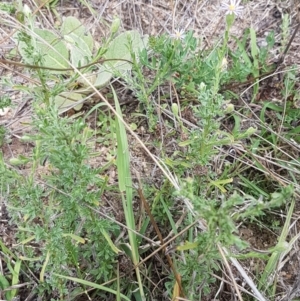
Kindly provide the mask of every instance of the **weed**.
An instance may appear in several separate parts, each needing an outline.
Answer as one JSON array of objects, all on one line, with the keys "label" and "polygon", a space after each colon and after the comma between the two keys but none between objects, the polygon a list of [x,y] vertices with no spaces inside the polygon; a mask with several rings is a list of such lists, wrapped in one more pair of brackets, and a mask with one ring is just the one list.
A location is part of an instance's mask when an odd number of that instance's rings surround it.
[{"label": "weed", "polygon": [[[110,279],[113,267],[111,263],[115,255],[103,233],[117,233],[118,228],[107,221],[96,217],[94,212],[86,206],[98,207],[101,196],[101,192],[105,190],[105,183],[99,176],[101,168],[92,168],[86,161],[89,157],[90,150],[89,141],[91,132],[80,119],[71,124],[68,119],[58,117],[57,111],[53,109],[45,110],[39,109],[32,126],[41,133],[31,136],[36,145],[31,158],[32,165],[30,175],[27,179],[20,179],[10,188],[13,190],[8,207],[13,222],[19,225],[18,239],[22,244],[18,251],[22,259],[29,262],[29,266],[35,269],[43,268],[40,277],[41,284],[40,293],[44,290],[55,289],[60,298],[64,298],[66,291],[66,281],[53,277],[49,277],[50,272],[60,273],[63,268],[72,271],[71,275],[76,275],[80,277],[85,269],[96,279],[104,281]],[[36,174],[45,160],[49,171],[41,183],[37,183]],[[33,242],[43,245],[44,252],[41,256],[32,246]],[[89,261],[93,258],[97,258],[102,257],[101,263],[96,264]],[[85,266],[78,267],[80,262],[86,262]]]},{"label": "weed", "polygon": [[14,14],[16,11],[15,5],[11,3],[7,2],[1,2],[0,5],[0,10],[4,11],[10,14]]}]

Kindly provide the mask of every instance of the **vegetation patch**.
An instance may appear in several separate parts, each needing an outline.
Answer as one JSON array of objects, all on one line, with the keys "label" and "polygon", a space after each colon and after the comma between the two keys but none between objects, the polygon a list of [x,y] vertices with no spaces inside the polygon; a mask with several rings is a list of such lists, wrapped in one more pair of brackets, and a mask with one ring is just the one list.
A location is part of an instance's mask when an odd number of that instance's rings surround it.
[{"label": "vegetation patch", "polygon": [[[106,3],[100,13],[91,1],[78,1],[80,15],[65,10],[57,0],[33,5],[5,3],[0,4],[1,44],[3,54],[0,64],[2,70],[0,100],[0,234],[0,299],[7,300],[181,300],[272,300],[279,297],[289,301],[299,297],[299,259],[296,255],[299,238],[299,148],[300,142],[298,69],[299,61],[288,61],[297,42],[298,20],[287,7],[272,15],[278,26],[263,31],[253,25],[237,30],[253,5],[268,9],[262,1],[230,1],[208,9],[194,1],[184,6],[178,1],[163,4],[161,13],[168,10],[174,21],[153,33],[141,15],[158,8],[160,4],[133,4],[129,1]],[[220,19],[208,36],[204,30],[199,34],[195,26],[174,27],[176,17],[184,19],[192,12],[213,14]],[[118,5],[124,10],[124,4],[131,15],[130,23],[123,13],[112,14]],[[212,28],[213,24],[207,21],[206,28]]]}]

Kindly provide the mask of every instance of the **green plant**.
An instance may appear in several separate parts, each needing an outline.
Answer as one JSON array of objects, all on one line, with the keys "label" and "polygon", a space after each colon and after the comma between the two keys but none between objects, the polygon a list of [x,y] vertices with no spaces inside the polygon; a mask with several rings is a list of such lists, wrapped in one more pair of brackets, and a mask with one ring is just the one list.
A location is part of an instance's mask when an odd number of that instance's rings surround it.
[{"label": "green plant", "polygon": [[[227,270],[239,299],[241,295],[231,269],[232,265],[238,270],[258,299],[263,300],[262,292],[272,296],[276,293],[276,281],[270,281],[281,261],[298,239],[297,234],[288,242],[288,230],[294,208],[294,195],[299,177],[299,159],[286,150],[287,140],[298,143],[298,112],[295,105],[299,97],[295,83],[297,74],[290,69],[284,76],[283,105],[269,99],[256,105],[261,109],[252,114],[248,102],[243,108],[237,100],[241,90],[221,92],[233,82],[255,81],[250,99],[256,103],[261,90],[258,78],[272,70],[273,65],[268,63],[274,43],[274,32],[268,34],[265,47],[257,45],[258,33],[252,28],[246,30],[242,38],[233,37],[234,43],[229,46],[230,34],[237,12],[227,11],[225,30],[221,39],[210,49],[204,47],[191,31],[176,30],[172,35],[143,36],[135,30],[118,33],[120,22],[117,18],[110,27],[110,34],[98,44],[84,25],[74,17],[65,18],[59,30],[40,29],[29,9],[24,9],[23,28],[12,37],[19,45],[12,53],[18,51],[34,83],[27,86],[14,85],[14,79],[4,78],[1,83],[22,91],[31,97],[32,117],[29,130],[20,140],[34,147],[28,153],[0,160],[0,188],[13,225],[18,225],[15,235],[17,242],[9,251],[0,241],[3,253],[20,260],[0,280],[1,289],[5,289],[5,298],[10,299],[17,295],[17,291],[9,290],[9,286],[18,283],[14,269],[23,262],[26,270],[31,269],[36,278],[37,293],[41,299],[66,300],[85,294],[87,299],[107,298],[145,300],[157,289],[152,299],[182,297],[190,300],[207,298],[216,286],[223,270]],[[273,217],[273,209],[289,211],[278,241],[263,254],[247,248],[249,244],[238,235],[238,226],[256,222],[264,223],[263,215]],[[156,179],[135,191],[134,169],[132,157],[137,154],[138,163],[145,159],[138,148],[131,153],[135,138],[148,155],[145,161],[148,166],[150,157],[159,169],[153,168]],[[135,114],[127,106],[124,112],[119,102],[120,85],[131,89],[139,102]],[[243,261],[259,257],[265,264],[262,274],[254,282],[242,268]],[[288,22],[285,16],[282,29],[283,45],[287,44]],[[114,101],[113,105],[98,91],[104,87]],[[91,93],[97,93],[97,103],[89,102]],[[119,83],[113,87],[109,85],[112,78],[119,78]],[[123,266],[120,257],[127,259],[131,264]],[[139,204],[142,191],[146,200]],[[141,123],[149,140],[144,139]],[[279,226],[275,221],[265,227]],[[90,116],[96,112],[95,123]],[[72,115],[69,108],[74,108],[76,114]],[[144,206],[149,203],[149,210],[144,211]],[[120,218],[115,221],[114,212]],[[157,256],[149,255],[153,251]]]},{"label": "green plant", "polygon": [[[126,73],[131,70],[131,54],[126,45],[130,43],[130,52],[135,53],[147,47],[147,40],[142,38],[138,32],[133,30],[117,35],[119,25],[117,18],[113,23],[111,29],[111,34],[101,47],[95,49],[93,37],[87,30],[79,20],[74,17],[66,17],[59,32],[52,30],[40,29],[35,27],[34,22],[34,18],[31,12],[27,10],[24,14],[25,18],[24,23],[28,23],[29,30],[25,31],[21,31],[15,34],[14,38],[18,43],[18,51],[25,63],[25,66],[35,70],[42,85],[43,93],[44,100],[48,106],[54,104],[59,107],[61,113],[73,108],[77,111],[81,109],[83,104],[86,99],[84,95],[91,93],[93,90],[89,87],[91,83],[94,87],[101,88],[107,85],[113,76],[125,77]],[[51,75],[52,79],[62,83],[55,86],[56,93],[52,92],[51,99],[48,92],[50,89],[44,79]],[[68,75],[70,81],[67,85],[63,83],[60,75]],[[83,72],[84,78],[74,72],[77,68]],[[73,89],[75,81],[80,89]],[[68,68],[70,64],[72,68]]]},{"label": "green plant", "polygon": [[[183,188],[178,195],[192,201],[194,212],[197,212],[197,217],[204,221],[206,230],[204,233],[199,233],[197,237],[194,237],[183,245],[176,248],[179,251],[185,250],[185,263],[180,261],[179,268],[184,282],[189,283],[191,268],[188,263],[196,262],[199,267],[197,278],[193,277],[194,281],[193,285],[189,285],[190,291],[189,298],[193,298],[198,297],[198,294],[207,294],[209,291],[209,284],[214,282],[213,273],[219,270],[219,264],[217,263],[221,258],[217,246],[221,245],[226,248],[230,249],[234,248],[239,251],[243,250],[248,244],[242,240],[237,235],[236,222],[250,220],[254,217],[263,215],[265,211],[271,208],[277,208],[285,204],[286,200],[291,198],[294,192],[292,186],[284,188],[280,191],[270,194],[266,200],[257,199],[249,195],[241,195],[236,192],[220,200],[209,198],[207,192],[203,189],[199,194],[199,185],[197,180],[188,179],[183,184]],[[254,256],[252,252],[247,255],[244,254],[245,259]],[[197,290],[197,285],[204,289]],[[293,211],[293,205],[289,209]],[[276,248],[274,255],[278,250]],[[230,254],[234,257],[236,255]]]},{"label": "green plant", "polygon": [[[56,110],[52,109],[45,110],[36,108],[37,116],[32,125],[41,132],[29,138],[36,143],[31,159],[31,171],[27,179],[20,179],[11,186],[12,193],[8,207],[13,221],[19,225],[18,238],[22,246],[19,251],[21,259],[29,262],[30,266],[35,269],[40,269],[40,289],[57,291],[58,296],[63,299],[66,292],[66,282],[54,276],[49,277],[53,272],[60,273],[63,266],[69,266],[70,276],[81,276],[84,271],[78,268],[79,262],[85,261],[85,269],[96,279],[109,280],[113,267],[111,263],[116,254],[109,238],[105,233],[117,233],[118,229],[108,221],[98,218],[88,206],[95,208],[99,206],[99,200],[105,188],[106,182],[98,176],[102,173],[101,168],[93,168],[85,161],[89,158],[90,150],[89,142],[92,132],[80,119],[71,124],[67,119],[59,117]],[[49,173],[44,179],[44,185],[36,183],[36,173],[44,161],[48,162]],[[31,246],[33,242],[44,245],[44,252],[40,255],[33,250]],[[94,257],[103,259],[97,264],[89,260]],[[83,237],[88,236],[88,241]]]},{"label": "green plant", "polygon": [[10,97],[9,97],[5,95],[4,95],[0,97],[0,109],[1,109],[11,106],[11,102],[12,104]]},{"label": "green plant", "polygon": [[[150,129],[152,130],[157,121],[154,111],[154,105],[150,99],[152,94],[157,88],[168,80],[173,76],[180,66],[184,65],[186,61],[188,62],[190,57],[194,55],[197,41],[193,36],[193,32],[189,31],[182,42],[175,40],[170,37],[163,35],[157,37],[151,36],[149,40],[150,53],[148,49],[142,49],[137,56],[133,51],[132,45],[129,43],[129,49],[131,54],[133,66],[132,64],[133,77],[128,77],[124,79],[135,92],[141,104],[142,109],[146,110]],[[148,77],[144,76],[145,73],[150,73]]]},{"label": "green plant", "polygon": [[0,126],[0,146],[2,146],[4,142],[6,133],[5,127],[4,126]]},{"label": "green plant", "polygon": [[[2,291],[0,294],[0,298],[1,297],[5,298],[8,301],[12,301],[17,295],[18,290],[14,288],[15,289],[10,288],[10,286],[14,286],[18,284],[19,284],[19,279],[21,264],[21,260],[16,260],[18,261],[14,262],[14,266],[8,261],[6,261],[7,266],[10,272],[10,275],[4,276],[6,275],[0,275],[0,287]],[[3,293],[3,296],[1,296],[1,293]]]},{"label": "green plant", "polygon": [[14,14],[16,12],[16,8],[14,4],[13,3],[5,2],[4,1],[0,3],[0,10],[4,11],[10,14]]},{"label": "green plant", "polygon": [[129,232],[128,232],[130,247],[130,256],[136,268],[135,268],[138,284],[139,289],[138,293],[139,297],[142,301],[146,300],[139,267],[137,266],[139,262],[138,241],[136,235],[132,230],[135,230],[135,219],[133,209],[133,194],[131,174],[130,175],[129,152],[128,143],[125,128],[121,119],[122,114],[121,111],[117,96],[113,90],[115,104],[116,106],[116,111],[119,115],[116,119],[116,124],[117,146],[118,144],[117,153],[117,164],[118,174],[119,188],[121,195],[122,199],[122,203],[125,216],[126,224],[128,228]]}]

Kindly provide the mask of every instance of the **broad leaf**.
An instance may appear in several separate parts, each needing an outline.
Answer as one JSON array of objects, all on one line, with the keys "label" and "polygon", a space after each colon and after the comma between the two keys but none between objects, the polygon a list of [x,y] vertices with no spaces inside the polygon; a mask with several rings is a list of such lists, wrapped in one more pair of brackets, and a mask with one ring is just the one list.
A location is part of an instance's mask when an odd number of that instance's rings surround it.
[{"label": "broad leaf", "polygon": [[[32,36],[32,44],[35,49],[42,57],[42,62],[43,66],[54,68],[63,69],[68,68],[69,52],[65,44],[59,36],[48,30],[40,29],[35,29],[34,31],[40,38]],[[28,47],[25,42],[19,40],[19,52],[22,57],[27,63],[34,64],[36,63],[34,57],[26,51]],[[52,73],[56,74],[63,73],[67,73],[64,71],[49,71]]]},{"label": "broad leaf", "polygon": [[82,38],[72,33],[69,34],[64,36],[67,46],[70,51],[70,58],[71,62],[75,67],[79,67],[87,64],[91,62],[92,58],[92,53],[89,47]]},{"label": "broad leaf", "polygon": [[62,113],[72,108],[74,108],[74,110],[78,111],[82,108],[83,104],[83,95],[78,93],[72,92],[63,92],[55,97],[54,102],[54,103],[57,107],[60,113]]},{"label": "broad leaf", "polygon": [[62,25],[61,32],[63,36],[72,34],[83,40],[88,47],[91,52],[93,49],[93,39],[92,35],[88,32],[81,22],[76,18],[71,16],[68,16],[64,21]]},{"label": "broad leaf", "polygon": [[[142,38],[138,31],[133,30],[131,31],[127,31],[123,33],[118,36],[109,44],[107,52],[105,54],[105,59],[121,59],[131,61],[130,45],[131,43],[132,51],[137,54],[140,51],[145,48],[147,43],[147,39]],[[131,65],[129,62],[119,61],[105,63],[105,67],[106,66],[116,69],[121,72],[124,71],[131,70]]]}]

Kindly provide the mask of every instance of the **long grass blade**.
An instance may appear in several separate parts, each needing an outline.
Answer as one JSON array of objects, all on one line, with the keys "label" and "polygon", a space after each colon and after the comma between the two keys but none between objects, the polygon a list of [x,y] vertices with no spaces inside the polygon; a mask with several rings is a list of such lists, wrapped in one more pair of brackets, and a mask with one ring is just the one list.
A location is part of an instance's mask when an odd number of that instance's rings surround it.
[{"label": "long grass blade", "polygon": [[[135,230],[135,222],[133,210],[133,195],[132,182],[130,168],[129,150],[126,132],[125,127],[122,121],[116,116],[116,125],[117,147],[117,164],[118,176],[119,188],[121,193],[123,206],[127,227],[130,229]],[[139,262],[139,257],[137,239],[136,234],[132,231],[129,230],[129,240],[131,248],[132,260],[137,269],[135,269],[140,292],[142,300],[145,300],[142,282],[139,269],[137,266]],[[120,117],[122,115],[121,110],[117,96],[113,88],[112,89],[115,103],[116,111]]]},{"label": "long grass blade", "polygon": [[[88,286],[105,291],[115,295],[117,295],[117,291],[114,290],[106,287],[102,285],[97,284],[89,281],[78,278],[66,276],[54,273],[53,273],[55,276],[66,279],[82,284],[86,286]],[[123,299],[127,301],[131,301],[129,298],[122,294],[119,295],[123,298]]]}]

